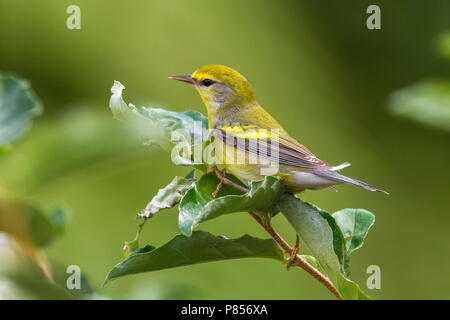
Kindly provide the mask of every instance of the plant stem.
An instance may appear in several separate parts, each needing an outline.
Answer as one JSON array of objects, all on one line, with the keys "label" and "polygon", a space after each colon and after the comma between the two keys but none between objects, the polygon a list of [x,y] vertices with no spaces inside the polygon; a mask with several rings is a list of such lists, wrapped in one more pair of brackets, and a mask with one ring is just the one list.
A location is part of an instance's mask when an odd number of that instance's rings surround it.
[{"label": "plant stem", "polygon": [[[270,223],[270,221],[266,221],[257,214],[251,211],[247,212],[269,233],[272,237],[285,251],[290,253],[293,258],[290,263],[299,267],[306,271],[320,282],[340,300],[342,300],[341,296],[334,285],[328,278],[302,258],[299,254],[293,255],[293,249],[273,228]],[[212,169],[220,180],[220,184],[218,186],[216,190],[213,194],[215,198],[224,184],[230,185],[246,193],[250,190],[237,184],[226,178],[225,173],[220,171],[215,165]]]},{"label": "plant stem", "polygon": [[[320,282],[340,300],[342,300],[341,296],[333,284],[329,279],[300,256],[297,253],[292,261],[293,264],[296,265],[306,271]],[[276,232],[270,224],[266,222],[259,216],[255,213],[250,211],[248,213],[269,233],[272,237],[284,250],[288,252],[292,252],[293,248]]]}]

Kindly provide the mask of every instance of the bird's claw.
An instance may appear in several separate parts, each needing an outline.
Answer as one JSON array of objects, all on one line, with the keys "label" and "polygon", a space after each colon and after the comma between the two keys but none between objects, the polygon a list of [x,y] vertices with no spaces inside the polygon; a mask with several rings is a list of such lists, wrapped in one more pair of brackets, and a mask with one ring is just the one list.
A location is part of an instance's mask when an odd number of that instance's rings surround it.
[{"label": "bird's claw", "polygon": [[300,248],[300,244],[299,237],[300,236],[296,235],[296,242],[294,248],[292,248],[292,251],[288,254],[290,254],[289,258],[282,263],[286,263],[286,267],[288,271],[292,265],[293,266]]},{"label": "bird's claw", "polygon": [[213,198],[217,197],[218,194],[224,185],[225,183],[226,171],[225,167],[221,172],[217,167],[218,166],[215,166],[210,170],[215,172],[220,181],[216,189],[212,194]]},{"label": "bird's claw", "polygon": [[221,172],[217,167],[216,165],[209,170],[207,171],[210,172],[215,172],[220,181],[216,189],[212,194],[213,197],[216,197],[221,189],[222,189],[224,185],[229,185],[245,193],[246,193],[250,190],[230,180],[226,177],[226,171],[225,167]]}]

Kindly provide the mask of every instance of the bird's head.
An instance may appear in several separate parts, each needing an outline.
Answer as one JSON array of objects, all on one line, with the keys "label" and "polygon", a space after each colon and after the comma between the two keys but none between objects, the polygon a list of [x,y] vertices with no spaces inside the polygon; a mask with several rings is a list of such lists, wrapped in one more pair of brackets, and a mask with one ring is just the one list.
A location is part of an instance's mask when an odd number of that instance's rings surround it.
[{"label": "bird's head", "polygon": [[210,111],[234,106],[241,107],[254,101],[254,96],[250,85],[246,79],[238,72],[228,67],[220,65],[208,65],[198,69],[191,74],[187,75],[172,76],[171,79],[173,79],[189,83],[195,86],[205,104]]}]

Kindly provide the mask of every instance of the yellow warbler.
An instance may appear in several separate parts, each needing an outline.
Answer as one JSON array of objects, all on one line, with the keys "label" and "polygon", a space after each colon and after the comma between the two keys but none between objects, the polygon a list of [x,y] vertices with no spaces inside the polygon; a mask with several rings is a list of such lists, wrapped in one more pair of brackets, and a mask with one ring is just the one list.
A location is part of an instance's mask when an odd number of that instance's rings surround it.
[{"label": "yellow warbler", "polygon": [[[209,127],[219,133],[220,138],[225,146],[229,146],[236,154],[231,155],[227,154],[222,158],[225,169],[247,184],[251,181],[261,180],[266,175],[280,176],[284,181],[287,188],[293,193],[297,193],[306,189],[321,189],[343,183],[353,184],[371,191],[386,192],[367,183],[339,174],[337,171],[349,165],[349,163],[333,166],[317,158],[312,152],[289,135],[277,121],[266,111],[260,106],[255,97],[249,82],[238,72],[228,67],[220,65],[209,65],[200,68],[191,74],[174,76],[169,78],[193,84],[200,95],[207,109]],[[268,163],[273,163],[275,158],[277,167],[275,171],[266,170]],[[252,162],[252,157],[268,160],[256,163]],[[259,144],[264,140],[266,144]]]}]

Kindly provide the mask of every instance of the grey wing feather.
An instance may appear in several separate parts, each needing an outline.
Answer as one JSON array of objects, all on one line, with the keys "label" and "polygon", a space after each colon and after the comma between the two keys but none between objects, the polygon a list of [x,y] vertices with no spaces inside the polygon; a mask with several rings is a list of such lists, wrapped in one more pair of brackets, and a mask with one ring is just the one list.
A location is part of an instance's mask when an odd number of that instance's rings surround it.
[{"label": "grey wing feather", "polygon": [[310,173],[312,173],[316,175],[317,176],[338,182],[345,183],[347,183],[359,186],[364,188],[370,191],[374,191],[381,192],[386,194],[390,194],[389,193],[372,185],[366,183],[359,180],[348,177],[340,174],[334,171],[326,170],[311,170]]},{"label": "grey wing feather", "polygon": [[[325,170],[334,168],[335,167],[319,159],[305,147],[298,143],[280,136],[278,143],[278,155],[279,163],[294,166],[311,169],[320,169]],[[261,152],[259,152],[258,145],[257,143],[249,143],[249,139],[238,137],[221,129],[219,129],[223,143],[231,143],[236,147],[251,153],[261,156]],[[267,140],[267,156],[271,157],[271,139]]]}]

